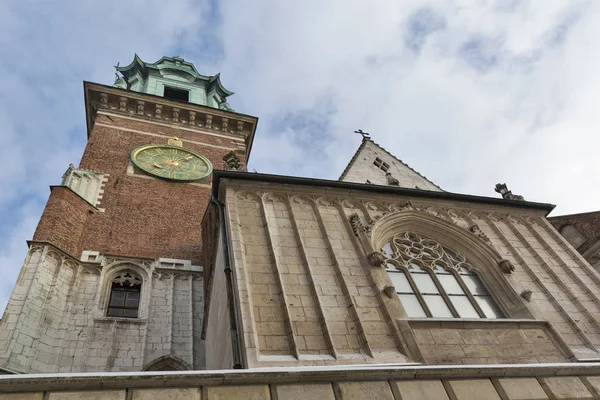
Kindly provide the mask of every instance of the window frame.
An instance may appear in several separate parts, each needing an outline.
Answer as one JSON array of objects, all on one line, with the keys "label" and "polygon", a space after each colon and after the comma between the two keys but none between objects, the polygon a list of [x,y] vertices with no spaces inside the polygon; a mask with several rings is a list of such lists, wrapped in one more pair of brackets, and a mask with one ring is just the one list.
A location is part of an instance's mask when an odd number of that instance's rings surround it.
[{"label": "window frame", "polygon": [[[108,289],[107,295],[105,299],[104,316],[108,318],[141,319],[144,279],[138,273],[126,268],[117,271],[111,274],[111,278],[107,281]],[[129,293],[137,293],[137,304],[134,306],[127,306],[127,302]],[[115,292],[119,292],[124,293],[123,298],[120,305],[112,305]],[[135,316],[131,315],[123,315],[129,310],[135,310]],[[120,315],[111,314],[111,310],[120,310]]]},{"label": "window frame", "polygon": [[[397,254],[396,249],[392,246],[393,238],[399,234],[395,234],[381,246],[380,252],[385,258],[385,270],[399,298],[407,293],[398,291],[390,274],[397,273],[403,273],[412,289],[419,303],[427,318],[472,319],[504,319],[509,318],[493,294],[488,288],[487,283],[477,271],[464,265],[447,267],[436,261],[431,262],[431,266],[415,260],[411,260],[406,263],[416,265],[421,271],[412,270],[395,258],[389,258],[390,254],[385,252],[384,248],[389,247],[392,257]],[[427,274],[439,292],[434,295],[440,295],[453,317],[434,317],[431,308],[428,304],[425,296],[433,294],[422,293],[412,276],[416,274]],[[479,317],[462,317],[452,301],[452,297],[463,297],[467,299],[473,309]],[[437,275],[450,275],[454,277],[463,294],[449,294]],[[482,295],[477,295],[471,292],[461,275],[475,276],[488,294]],[[495,316],[491,317],[487,315],[477,300],[477,297],[488,297],[493,305]],[[438,244],[445,250],[455,251],[447,248],[440,243],[434,240]],[[435,267],[441,268],[444,272],[438,274]],[[433,240],[423,235],[416,235],[429,240]],[[407,315],[410,314],[400,299]],[[403,232],[408,235],[414,232]]]}]

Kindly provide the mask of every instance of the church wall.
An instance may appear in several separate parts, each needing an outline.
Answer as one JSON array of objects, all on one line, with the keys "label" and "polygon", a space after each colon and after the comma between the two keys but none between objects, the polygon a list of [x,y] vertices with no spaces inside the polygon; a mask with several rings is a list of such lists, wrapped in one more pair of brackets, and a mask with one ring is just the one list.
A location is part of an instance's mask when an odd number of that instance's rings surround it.
[{"label": "church wall", "polygon": [[229,369],[233,368],[232,342],[229,312],[229,307],[227,295],[227,281],[224,269],[224,259],[221,232],[219,232],[217,239],[216,256],[214,267],[212,285],[210,289],[211,297],[208,314],[206,322],[207,327],[205,343],[206,351],[206,369]]},{"label": "church wall", "polygon": [[[82,263],[50,245],[33,243],[0,325],[0,366],[9,370],[29,373],[46,372],[140,371],[157,359],[174,360],[182,369],[204,368],[204,349],[199,335],[203,316],[203,286],[201,272],[190,269],[164,268],[157,261],[113,258],[104,255],[100,263]],[[114,273],[123,269],[138,271],[143,278],[139,318],[118,318],[104,316],[110,290],[110,280]]]},{"label": "church wall", "polygon": [[394,178],[398,179],[400,187],[411,188],[417,187],[424,190],[441,191],[440,189],[418,173],[399,161],[394,157],[369,140],[367,140],[363,148],[359,151],[345,175],[341,180],[347,182],[364,183],[368,180],[373,184],[386,186],[389,184],[386,178],[386,173],[374,164],[375,158],[379,158],[390,166],[389,171]]},{"label": "church wall", "polygon": [[[226,200],[228,210],[247,356],[249,366],[317,365],[343,363],[371,363],[417,361],[440,363],[439,359],[430,357],[423,346],[453,345],[456,355],[446,363],[543,362],[567,361],[597,357],[599,347],[600,277],[547,222],[542,211],[455,201],[415,198],[336,189],[326,189],[243,181],[227,181]],[[385,222],[397,216],[403,221],[398,229],[418,230],[443,244],[469,256],[507,318],[467,324],[459,330],[451,324],[462,319],[425,319],[418,329],[411,327],[415,320],[407,318],[397,296],[389,297],[382,292],[391,282],[382,268],[371,265],[366,255],[381,243]],[[453,343],[425,342],[430,329],[442,329],[457,341]],[[367,231],[358,235],[350,222],[354,213]],[[477,347],[486,344],[486,337],[497,346]]]}]

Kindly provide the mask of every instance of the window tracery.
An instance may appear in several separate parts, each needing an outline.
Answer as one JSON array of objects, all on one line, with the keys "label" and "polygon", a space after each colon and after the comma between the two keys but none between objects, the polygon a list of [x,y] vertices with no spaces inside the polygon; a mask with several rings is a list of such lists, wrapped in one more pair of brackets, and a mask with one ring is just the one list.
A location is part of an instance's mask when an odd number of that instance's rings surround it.
[{"label": "window tracery", "polygon": [[463,255],[444,246],[434,240],[412,232],[398,233],[382,247],[381,252],[385,257],[386,269],[391,280],[409,317],[464,318],[502,318],[503,315],[493,298],[477,274],[473,271],[473,267]]},{"label": "window tracery", "polygon": [[112,281],[107,316],[115,317],[136,318],[138,317],[142,280],[139,276],[129,271],[122,271],[114,277]]}]

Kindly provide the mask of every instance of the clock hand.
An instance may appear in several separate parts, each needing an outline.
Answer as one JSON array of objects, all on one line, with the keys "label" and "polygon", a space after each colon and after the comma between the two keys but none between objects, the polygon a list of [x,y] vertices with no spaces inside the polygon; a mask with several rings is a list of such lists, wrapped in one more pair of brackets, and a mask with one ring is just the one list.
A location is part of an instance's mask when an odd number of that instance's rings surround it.
[{"label": "clock hand", "polygon": [[162,169],[164,168],[156,163],[153,163],[153,166],[160,169]]}]

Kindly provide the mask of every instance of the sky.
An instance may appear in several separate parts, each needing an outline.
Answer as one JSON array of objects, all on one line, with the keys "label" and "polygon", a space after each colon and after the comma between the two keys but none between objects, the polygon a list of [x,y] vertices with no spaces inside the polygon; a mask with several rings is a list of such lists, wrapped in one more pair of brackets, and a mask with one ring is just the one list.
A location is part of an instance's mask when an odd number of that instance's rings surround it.
[{"label": "sky", "polygon": [[0,214],[0,311],[4,309],[27,251],[26,240],[31,239],[49,193],[48,186],[58,184],[69,163],[78,164],[86,141],[83,80],[112,85],[117,61],[126,66],[136,53],[150,63],[165,55],[178,55],[192,62],[205,76],[220,72],[223,85],[236,93],[229,100],[235,111],[260,117],[248,170],[266,173],[337,179],[361,141],[356,129],[370,132],[374,140],[447,191],[495,197],[494,184],[505,181],[511,190],[529,200],[557,204],[552,216],[600,209],[600,164],[597,160],[600,93],[600,1],[590,0],[305,0],[301,1],[233,0],[176,0],[80,1],[4,0],[0,6]]}]

